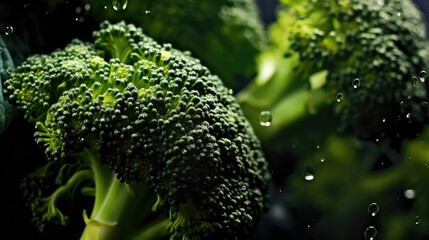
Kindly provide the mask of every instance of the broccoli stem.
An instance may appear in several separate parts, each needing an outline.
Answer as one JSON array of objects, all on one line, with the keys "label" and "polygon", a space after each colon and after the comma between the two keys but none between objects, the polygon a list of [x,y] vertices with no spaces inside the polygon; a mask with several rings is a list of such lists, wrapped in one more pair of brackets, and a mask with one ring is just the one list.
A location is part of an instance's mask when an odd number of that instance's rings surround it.
[{"label": "broccoli stem", "polygon": [[170,234],[166,231],[167,226],[169,225],[171,221],[170,221],[169,217],[164,217],[164,219],[149,226],[145,228],[131,239],[136,240],[155,240],[160,239]]},{"label": "broccoli stem", "polygon": [[[155,203],[156,195],[151,190],[149,186],[142,184],[135,184],[131,190],[129,185],[121,182],[116,178],[116,174],[105,165],[101,164],[100,160],[95,153],[90,150],[86,149],[79,156],[90,165],[93,172],[95,185],[95,199],[93,209],[89,218],[86,214],[85,210],[83,214],[86,226],[80,240],[95,240],[128,239],[141,229],[145,220],[151,213],[151,206]],[[159,229],[158,234],[163,235],[169,234],[166,230]]]},{"label": "broccoli stem", "polygon": [[[237,99],[259,138],[263,143],[273,139],[278,133],[288,132],[305,119],[320,112],[327,103],[332,102],[335,98],[335,94],[326,91],[323,87],[326,81],[326,71],[316,72],[311,65],[300,64],[298,56],[295,54],[286,58],[277,54],[277,56],[269,55],[262,59],[265,61],[260,68],[261,73],[252,84],[237,95]],[[273,118],[269,128],[260,126],[260,122],[259,115],[261,111],[270,111]]]}]

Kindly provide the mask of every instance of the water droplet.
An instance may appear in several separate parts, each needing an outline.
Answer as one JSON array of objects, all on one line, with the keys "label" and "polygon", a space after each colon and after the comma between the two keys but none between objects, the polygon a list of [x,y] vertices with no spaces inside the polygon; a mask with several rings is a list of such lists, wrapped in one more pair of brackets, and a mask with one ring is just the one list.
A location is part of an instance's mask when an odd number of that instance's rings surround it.
[{"label": "water droplet", "polygon": [[385,123],[386,121],[385,117],[384,119],[383,117],[382,122]]},{"label": "water droplet", "polygon": [[306,167],[306,168],[303,174],[304,175],[304,179],[308,181],[310,181],[314,179],[314,170],[310,167]]},{"label": "water droplet", "polygon": [[342,102],[343,98],[343,94],[342,93],[338,93],[337,98],[337,102]]},{"label": "water droplet", "polygon": [[233,90],[231,89],[229,89],[229,94],[233,95]]},{"label": "water droplet", "polygon": [[379,211],[379,207],[377,203],[371,203],[368,207],[368,211],[373,217],[376,216]]},{"label": "water droplet", "polygon": [[318,145],[315,147],[318,149],[320,149],[320,146]]},{"label": "water droplet", "polygon": [[78,21],[80,19],[76,18],[75,17],[75,21]]},{"label": "water droplet", "polygon": [[377,231],[375,227],[371,226],[370,226],[365,230],[364,235],[366,239],[373,240],[377,234]]},{"label": "water droplet", "polygon": [[415,224],[419,224],[421,221],[420,217],[418,216],[416,216],[415,219]]},{"label": "water droplet", "polygon": [[411,189],[408,189],[404,191],[404,194],[405,198],[410,199],[414,199],[416,197],[416,193],[415,190]]},{"label": "water droplet", "polygon": [[113,0],[112,3],[113,9],[117,11],[120,10],[125,10],[127,6],[128,2],[128,0]]},{"label": "water droplet", "polygon": [[353,86],[356,90],[359,86],[360,88],[360,80],[357,78],[355,78],[352,83]]},{"label": "water droplet", "polygon": [[410,119],[411,118],[411,114],[409,113],[407,113],[406,116],[406,118]]},{"label": "water droplet", "polygon": [[105,5],[104,8],[105,9],[109,8]]},{"label": "water droplet", "polygon": [[400,17],[401,16],[401,12],[397,12],[397,16]]},{"label": "water droplet", "polygon": [[152,11],[149,10],[145,10],[145,14],[148,14]]},{"label": "water droplet", "polygon": [[13,27],[11,26],[7,26],[6,29],[5,34],[7,35],[11,35],[13,32]]},{"label": "water droplet", "polygon": [[321,162],[324,162],[326,160],[323,156],[321,159]]},{"label": "water droplet", "polygon": [[418,81],[418,80],[417,76],[413,76],[411,80],[413,86],[416,86]]},{"label": "water droplet", "polygon": [[260,114],[259,118],[260,120],[260,125],[263,126],[267,127],[271,125],[272,117],[271,112],[269,111],[262,111]]},{"label": "water droplet", "polygon": [[89,11],[91,7],[91,5],[87,3],[87,4],[84,5],[84,9],[87,11]]},{"label": "water droplet", "polygon": [[421,82],[425,82],[425,81],[427,78],[427,72],[423,70],[422,70],[419,75],[420,79]]}]

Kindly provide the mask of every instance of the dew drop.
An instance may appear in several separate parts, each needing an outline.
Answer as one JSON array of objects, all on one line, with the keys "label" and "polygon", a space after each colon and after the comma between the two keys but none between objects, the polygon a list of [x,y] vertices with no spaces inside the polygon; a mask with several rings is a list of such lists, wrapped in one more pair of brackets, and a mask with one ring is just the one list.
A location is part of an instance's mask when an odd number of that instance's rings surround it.
[{"label": "dew drop", "polygon": [[7,35],[11,35],[13,32],[13,27],[11,26],[7,26],[6,29],[5,34]]},{"label": "dew drop", "polygon": [[413,86],[416,86],[418,81],[418,80],[417,76],[413,76],[411,80]]},{"label": "dew drop", "polygon": [[359,86],[360,88],[360,80],[357,78],[355,78],[352,83],[353,86],[356,90]]},{"label": "dew drop", "polygon": [[385,117],[384,119],[383,117],[382,122],[385,123],[386,121]]},{"label": "dew drop", "polygon": [[409,113],[407,113],[406,116],[407,119],[410,119],[411,118],[411,114]]},{"label": "dew drop", "polygon": [[109,8],[105,5],[104,8],[105,9]]},{"label": "dew drop", "polygon": [[326,160],[323,156],[321,159],[321,162],[324,162]]},{"label": "dew drop", "polygon": [[420,79],[421,82],[425,82],[425,81],[427,78],[427,72],[423,70],[422,70],[419,75]]},{"label": "dew drop", "polygon": [[377,203],[371,203],[368,207],[368,211],[373,217],[376,216],[379,211],[379,207]]},{"label": "dew drop", "polygon": [[128,2],[128,0],[113,0],[112,3],[113,9],[117,11],[120,10],[125,10],[127,6]]},{"label": "dew drop", "polygon": [[314,174],[315,176],[314,170],[310,167],[306,167],[306,168],[303,174],[304,175],[304,179],[308,181],[312,181],[314,178]]},{"label": "dew drop", "polygon": [[373,240],[377,234],[377,231],[375,227],[371,226],[370,226],[365,230],[364,235],[366,239]]},{"label": "dew drop", "polygon": [[148,14],[152,11],[149,10],[145,10],[145,14]]},{"label": "dew drop", "polygon": [[416,216],[415,219],[415,224],[419,224],[421,221],[420,217],[418,216]]},{"label": "dew drop", "polygon": [[404,194],[405,198],[410,199],[414,199],[416,197],[416,193],[415,190],[411,189],[408,189],[404,191]]},{"label": "dew drop", "polygon": [[272,117],[271,112],[269,111],[262,111],[260,114],[259,118],[260,122],[260,125],[263,126],[267,127],[271,125]]},{"label": "dew drop", "polygon": [[342,93],[338,93],[337,98],[337,102],[342,102],[343,98],[343,94]]}]

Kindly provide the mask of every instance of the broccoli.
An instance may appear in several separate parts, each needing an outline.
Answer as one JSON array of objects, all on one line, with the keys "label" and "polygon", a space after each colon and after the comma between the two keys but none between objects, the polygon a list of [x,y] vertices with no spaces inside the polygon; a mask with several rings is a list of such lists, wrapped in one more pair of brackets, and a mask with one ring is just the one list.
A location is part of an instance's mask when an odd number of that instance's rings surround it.
[{"label": "broccoli", "polygon": [[238,89],[237,77],[251,77],[255,72],[255,57],[266,45],[265,31],[259,16],[257,7],[253,0],[226,0],[192,1],[163,0],[129,1],[114,1],[114,3],[128,4],[124,10],[120,5],[117,12],[111,7],[112,1],[100,0],[96,1],[84,0],[91,5],[91,13],[96,19],[124,20],[134,23],[142,27],[148,35],[160,42],[170,42],[178,49],[189,50],[209,68],[223,80],[227,87],[233,87]]},{"label": "broccoli", "polygon": [[[307,135],[304,131],[309,130],[313,133],[319,130],[330,132],[336,129],[342,133],[353,134],[362,140],[381,141],[395,147],[400,146],[403,139],[414,138],[422,131],[424,124],[429,123],[428,86],[426,75],[429,64],[429,47],[421,14],[410,0],[292,0],[282,0],[283,8],[278,14],[278,21],[270,27],[271,47],[259,57],[259,74],[253,82],[237,96],[245,114],[251,122],[258,136],[264,142],[283,136],[296,134],[298,128],[298,135]],[[259,126],[258,116],[255,112],[271,111],[273,118],[271,126],[267,128]],[[326,125],[322,127],[321,118]]]},{"label": "broccoli", "polygon": [[237,239],[247,235],[265,209],[267,202],[267,182],[270,178],[260,145],[229,89],[223,86],[221,80],[188,54],[173,49],[170,44],[159,45],[151,38],[143,34],[141,29],[123,22],[115,24],[103,22],[100,30],[94,32],[95,44],[74,40],[64,49],[57,50],[48,55],[35,55],[30,57],[11,74],[11,78],[5,82],[5,93],[13,104],[26,113],[24,117],[36,125],[35,140],[44,148],[49,161],[46,166],[29,175],[22,185],[35,216],[34,221],[41,230],[51,223],[67,225],[67,218],[57,206],[58,200],[71,199],[78,188],[85,195],[95,197],[92,211],[82,210],[86,226],[81,239],[157,239],[170,235],[170,239]]}]

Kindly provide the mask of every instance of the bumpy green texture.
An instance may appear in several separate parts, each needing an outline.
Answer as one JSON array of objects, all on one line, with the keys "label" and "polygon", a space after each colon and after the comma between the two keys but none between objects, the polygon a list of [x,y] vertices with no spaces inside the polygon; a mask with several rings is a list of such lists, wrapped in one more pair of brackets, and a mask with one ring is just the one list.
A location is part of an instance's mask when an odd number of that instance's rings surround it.
[{"label": "bumpy green texture", "polygon": [[[304,119],[313,118],[312,127],[306,127],[313,132],[320,120],[317,116],[329,112],[332,116],[325,122],[338,122],[336,128],[342,132],[351,133],[362,139],[374,141],[385,141],[394,145],[406,138],[414,138],[429,120],[428,89],[428,80],[419,78],[420,72],[429,70],[428,58],[429,54],[424,25],[420,13],[410,0],[282,0],[283,9],[278,12],[278,21],[270,27],[271,47],[260,56],[260,74],[238,97],[239,102],[245,109],[245,114],[251,119],[257,133],[263,139],[269,139],[279,132],[287,132],[297,127],[296,123],[305,123]],[[257,127],[257,111],[270,110],[273,116],[273,121],[270,128]]]},{"label": "bumpy green texture", "polygon": [[[255,71],[255,57],[266,44],[266,38],[256,5],[253,0],[207,0],[203,1],[195,0],[178,1],[174,0],[113,1],[113,5],[119,7],[117,12],[112,7],[112,1],[99,0],[95,1],[86,1],[91,4],[91,13],[100,19],[125,20],[142,27],[146,33],[158,41],[171,43],[176,48],[182,50],[189,50],[217,75],[222,79],[227,87],[236,87],[235,81],[237,76],[245,76],[250,77]],[[121,2],[129,2],[123,11]]]},{"label": "bumpy green texture", "polygon": [[104,22],[99,31],[94,32],[95,44],[75,40],[64,49],[56,51],[48,55],[36,55],[29,58],[14,72],[6,83],[6,94],[15,105],[26,113],[25,117],[36,124],[35,140],[45,147],[47,155],[53,165],[43,174],[35,174],[28,182],[44,181],[58,175],[66,168],[77,170],[48,198],[30,194],[34,200],[33,212],[46,213],[36,221],[40,226],[53,219],[65,225],[66,220],[54,203],[70,189],[80,186],[86,194],[95,196],[95,203],[90,216],[84,211],[86,227],[81,239],[153,239],[170,234],[172,239],[237,239],[246,235],[250,227],[255,224],[266,206],[266,183],[269,177],[266,165],[259,143],[231,93],[217,76],[213,75],[195,59],[173,48],[168,44],[160,45],[142,33],[141,29],[124,23],[112,24]]}]

